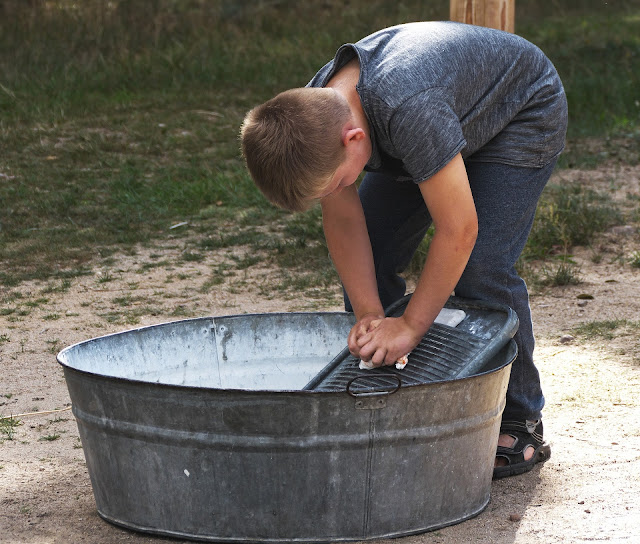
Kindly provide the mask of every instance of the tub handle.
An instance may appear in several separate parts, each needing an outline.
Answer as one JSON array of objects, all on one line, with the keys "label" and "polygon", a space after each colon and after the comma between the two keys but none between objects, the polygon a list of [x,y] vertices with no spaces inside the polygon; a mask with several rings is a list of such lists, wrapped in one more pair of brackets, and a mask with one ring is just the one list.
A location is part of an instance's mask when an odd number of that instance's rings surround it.
[{"label": "tub handle", "polygon": [[[400,377],[394,374],[385,374],[380,373],[376,374],[368,374],[354,377],[347,383],[346,390],[352,397],[359,398],[372,397],[387,396],[392,394],[399,390],[401,386],[401,381]],[[353,383],[360,379],[365,379],[367,378],[388,378],[395,379],[397,382],[396,386],[392,389],[378,390],[368,391],[360,393],[350,390]]]}]

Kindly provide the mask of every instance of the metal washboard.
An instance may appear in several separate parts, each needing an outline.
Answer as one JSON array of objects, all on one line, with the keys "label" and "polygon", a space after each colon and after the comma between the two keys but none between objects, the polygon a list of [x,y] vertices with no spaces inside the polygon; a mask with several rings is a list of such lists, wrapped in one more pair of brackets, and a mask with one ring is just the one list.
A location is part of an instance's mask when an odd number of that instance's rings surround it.
[{"label": "metal washboard", "polygon": [[[345,391],[359,393],[375,390],[384,391],[405,386],[456,379],[472,375],[481,369],[516,333],[518,326],[518,319],[514,311],[504,306],[452,297],[445,306],[444,312],[464,312],[462,320],[454,326],[435,322],[417,346],[409,355],[409,363],[402,371],[394,366],[385,366],[370,370],[360,368],[358,359],[349,353],[347,346],[332,361],[305,386],[304,390],[327,391]],[[402,316],[412,295],[407,295],[387,309],[386,315],[392,317]]]}]

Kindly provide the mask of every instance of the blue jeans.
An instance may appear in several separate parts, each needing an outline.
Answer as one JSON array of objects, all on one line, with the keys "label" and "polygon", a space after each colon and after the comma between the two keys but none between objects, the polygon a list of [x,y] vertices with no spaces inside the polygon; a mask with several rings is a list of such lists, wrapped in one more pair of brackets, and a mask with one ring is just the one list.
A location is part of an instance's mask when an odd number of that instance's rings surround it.
[{"label": "blue jeans", "polygon": [[[513,363],[503,418],[520,421],[540,419],[544,401],[538,371],[533,362],[534,341],[528,293],[524,280],[516,273],[515,264],[524,247],[532,226],[538,201],[555,165],[554,161],[542,168],[524,168],[495,163],[467,162],[466,168],[477,211],[479,227],[477,240],[468,263],[455,289],[455,294],[461,297],[499,303],[510,306],[519,317],[519,328],[514,338],[518,347],[518,357]],[[405,282],[399,274],[406,268],[432,221],[417,184],[399,181],[380,173],[367,173],[359,189],[372,246],[380,298],[385,308],[405,294]],[[350,301],[345,297],[346,310],[351,311]]]}]

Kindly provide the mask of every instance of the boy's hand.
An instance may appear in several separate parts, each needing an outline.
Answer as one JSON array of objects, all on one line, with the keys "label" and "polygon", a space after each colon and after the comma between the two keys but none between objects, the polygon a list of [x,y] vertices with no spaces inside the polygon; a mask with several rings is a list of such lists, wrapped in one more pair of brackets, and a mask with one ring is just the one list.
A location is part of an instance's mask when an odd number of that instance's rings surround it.
[{"label": "boy's hand", "polygon": [[424,331],[415,328],[403,317],[371,320],[367,333],[359,336],[356,342],[359,356],[363,361],[371,361],[374,366],[393,365],[400,358],[414,349],[424,335]]},{"label": "boy's hand", "polygon": [[348,346],[351,354],[360,358],[360,350],[358,343],[359,338],[366,334],[372,327],[372,323],[380,322],[385,315],[371,312],[361,317],[352,328],[348,337]]}]

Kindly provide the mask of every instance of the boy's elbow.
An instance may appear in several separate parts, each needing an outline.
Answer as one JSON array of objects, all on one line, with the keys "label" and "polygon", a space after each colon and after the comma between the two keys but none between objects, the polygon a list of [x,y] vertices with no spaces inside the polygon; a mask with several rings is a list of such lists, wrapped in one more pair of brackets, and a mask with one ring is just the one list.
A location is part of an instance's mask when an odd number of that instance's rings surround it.
[{"label": "boy's elbow", "polygon": [[469,222],[465,230],[465,237],[471,249],[474,247],[478,236],[478,222],[476,217],[474,220]]},{"label": "boy's elbow", "polygon": [[454,236],[456,240],[456,246],[460,248],[463,252],[470,253],[474,248],[478,235],[478,226],[477,219],[473,218],[473,219],[465,222],[456,229]]},{"label": "boy's elbow", "polygon": [[459,217],[446,222],[435,225],[435,236],[442,239],[442,242],[452,247],[457,251],[465,253],[470,253],[474,247],[477,239],[479,230],[477,218],[476,214],[470,215],[463,218]]}]

